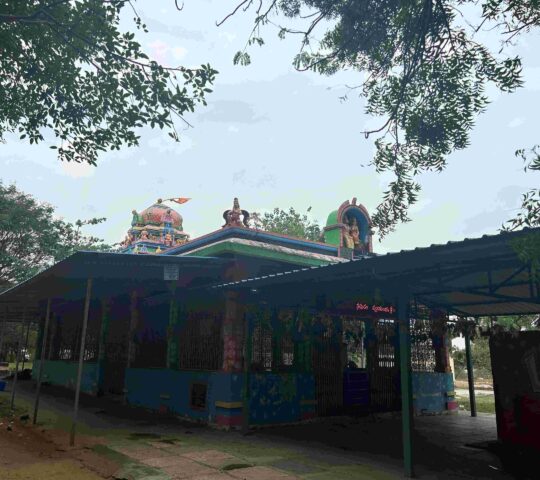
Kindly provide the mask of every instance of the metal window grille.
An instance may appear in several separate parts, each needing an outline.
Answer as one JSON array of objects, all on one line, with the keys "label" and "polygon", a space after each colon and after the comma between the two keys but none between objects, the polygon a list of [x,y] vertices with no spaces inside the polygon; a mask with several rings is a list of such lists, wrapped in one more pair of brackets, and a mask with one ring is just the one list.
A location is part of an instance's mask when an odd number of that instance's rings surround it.
[{"label": "metal window grille", "polygon": [[396,356],[396,344],[397,340],[396,329],[396,324],[394,320],[379,319],[381,320],[374,320],[371,325],[372,333],[368,344],[367,353],[368,357],[367,362],[367,368],[369,373],[370,383],[370,401],[372,409],[378,411],[390,411],[400,409],[398,381],[399,377],[399,365]]},{"label": "metal window grille", "polygon": [[272,330],[270,326],[266,325],[259,321],[254,326],[252,336],[252,369],[260,371],[271,371],[273,365]]},{"label": "metal window grille", "polygon": [[411,365],[413,371],[434,372],[436,364],[435,352],[432,337],[432,333],[431,322],[427,319],[411,319]]},{"label": "metal window grille", "polygon": [[395,338],[395,325],[393,320],[379,320],[376,325],[376,332],[378,339],[378,346],[377,359],[379,367],[390,368],[394,368],[396,365]]},{"label": "metal window grille", "polygon": [[221,366],[223,360],[222,317],[221,313],[197,312],[188,312],[185,324],[179,335],[179,366],[181,369],[206,370],[218,370]]},{"label": "metal window grille", "polygon": [[280,342],[281,365],[285,367],[292,367],[294,363],[294,343],[291,334],[286,334],[281,337]]},{"label": "metal window grille", "polygon": [[316,317],[314,320],[314,327],[312,331],[312,362],[316,388],[317,408],[317,414],[321,416],[338,414],[343,404],[343,376],[341,352],[341,342],[342,336],[341,331],[335,328],[335,322],[330,318]]},{"label": "metal window grille", "polygon": [[[53,323],[49,335],[47,353],[47,359],[52,360],[77,361],[79,357],[82,327],[82,319],[78,319],[73,315],[66,315],[56,319]],[[83,356],[84,361],[92,362],[97,360],[98,357],[99,335],[101,324],[100,316],[96,315],[89,318],[86,333],[85,344],[85,348]]]}]

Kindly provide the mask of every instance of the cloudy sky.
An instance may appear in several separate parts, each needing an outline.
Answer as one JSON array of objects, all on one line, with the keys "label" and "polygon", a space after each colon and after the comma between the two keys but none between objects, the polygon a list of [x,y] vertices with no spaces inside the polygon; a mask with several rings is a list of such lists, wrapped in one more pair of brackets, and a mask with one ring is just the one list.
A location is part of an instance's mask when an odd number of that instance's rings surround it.
[{"label": "cloudy sky", "polygon": [[[261,211],[292,206],[303,212],[311,205],[313,218],[324,224],[329,212],[354,196],[372,212],[380,201],[389,177],[378,175],[368,165],[374,153],[372,139],[366,140],[360,132],[377,124],[363,113],[363,100],[353,97],[347,102],[339,101],[349,85],[359,83],[361,76],[350,72],[331,77],[295,72],[290,63],[299,45],[295,39],[280,41],[271,27],[265,35],[267,46],[252,50],[252,64],[248,67],[232,66],[233,54],[244,46],[250,31],[252,16],[238,15],[219,28],[215,25],[236,3],[231,0],[186,0],[183,12],[176,11],[173,0],[139,0],[136,5],[151,33],[137,35],[147,52],[164,64],[193,66],[208,62],[220,72],[207,105],[188,118],[195,127],[183,132],[181,143],[176,144],[162,130],[142,130],[141,146],[103,155],[97,167],[60,163],[46,142],[34,147],[10,136],[0,148],[0,177],[4,183],[15,182],[19,188],[56,207],[58,215],[70,221],[98,216],[107,217],[107,222],[87,231],[112,243],[122,239],[130,222],[132,209],[142,210],[160,197],[185,196],[194,199],[178,208],[184,219],[184,228],[193,238],[221,227],[223,210],[231,207],[233,197],[238,196],[243,209]],[[504,221],[516,213],[521,193],[539,183],[538,175],[524,174],[521,162],[512,155],[516,149],[538,143],[538,108],[540,97],[540,36],[528,35],[514,51],[524,58],[526,87],[509,96],[490,90],[492,103],[478,121],[470,147],[451,156],[447,170],[441,174],[427,174],[422,177],[423,190],[420,200],[411,212],[412,222],[398,227],[397,231],[373,246],[380,253],[495,233]]]}]

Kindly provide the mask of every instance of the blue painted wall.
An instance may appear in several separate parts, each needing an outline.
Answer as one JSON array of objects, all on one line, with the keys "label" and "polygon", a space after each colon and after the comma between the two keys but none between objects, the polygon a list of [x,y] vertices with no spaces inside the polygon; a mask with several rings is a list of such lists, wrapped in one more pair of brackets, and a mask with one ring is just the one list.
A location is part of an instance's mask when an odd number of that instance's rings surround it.
[{"label": "blue painted wall", "polygon": [[430,414],[441,413],[447,410],[447,402],[449,399],[448,393],[454,392],[454,386],[452,373],[418,372],[412,372],[413,402],[414,410],[416,414]]},{"label": "blue painted wall", "polygon": [[[127,399],[129,403],[156,410],[164,409],[177,414],[214,423],[216,414],[216,401],[229,402],[236,402],[241,401],[242,389],[242,375],[220,372],[190,371],[183,371],[168,369],[153,369],[131,368],[126,370],[126,377]],[[207,383],[206,409],[195,409],[190,406],[190,387],[192,383]]]},{"label": "blue painted wall", "polygon": [[[75,389],[77,378],[78,366],[78,362],[66,361],[54,361],[50,360],[44,362],[43,374],[42,378],[44,382],[48,382],[54,385],[64,386],[65,388]],[[83,363],[83,370],[81,382],[81,391],[90,394],[96,394],[98,389],[99,368],[97,363],[93,362]],[[32,376],[36,380],[38,371],[40,361],[36,359],[33,363]]]},{"label": "blue painted wall", "polygon": [[313,404],[306,405],[306,402],[312,402],[315,398],[315,383],[313,375],[308,374],[290,373],[279,374],[275,373],[259,373],[250,375],[250,424],[270,424],[295,422],[301,420],[306,409],[305,407]]}]

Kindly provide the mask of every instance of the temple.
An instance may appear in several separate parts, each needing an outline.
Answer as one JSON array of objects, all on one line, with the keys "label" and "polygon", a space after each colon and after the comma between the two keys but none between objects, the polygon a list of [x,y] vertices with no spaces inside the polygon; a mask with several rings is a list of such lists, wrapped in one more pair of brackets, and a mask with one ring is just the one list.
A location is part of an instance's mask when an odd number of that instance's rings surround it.
[{"label": "temple", "polygon": [[[317,416],[400,409],[400,375],[397,353],[399,349],[394,307],[383,299],[375,288],[357,292],[350,298],[343,289],[333,298],[322,295],[292,300],[279,292],[280,302],[251,300],[242,292],[202,289],[210,276],[216,284],[240,282],[248,278],[278,276],[284,272],[332,265],[377,256],[373,253],[371,220],[366,209],[354,198],[330,213],[320,241],[312,241],[250,228],[250,213],[242,208],[235,197],[232,207],[223,212],[224,225],[211,233],[192,239],[184,232],[182,216],[161,199],[141,212],[133,211],[133,218],[120,252],[131,256],[191,258],[201,263],[186,276],[182,263],[166,272],[169,285],[168,293],[156,293],[152,284],[140,284],[131,291],[96,302],[90,318],[82,390],[97,395],[121,395],[127,402],[161,411],[166,411],[225,427],[296,422]],[[413,387],[416,413],[441,413],[455,410],[452,375],[448,359],[448,341],[444,332],[445,313],[423,309],[412,322]],[[48,338],[44,376],[49,383],[73,387],[75,380],[79,327],[73,316],[78,309],[77,302],[69,302],[55,311]],[[249,392],[249,406],[245,405],[246,388]]]},{"label": "temple", "polygon": [[[184,232],[183,219],[168,203],[182,204],[189,199],[160,200],[134,216],[120,252],[78,252],[25,281],[0,294],[2,323],[38,324],[39,334],[33,369],[36,388],[33,422],[38,420],[40,385],[45,382],[76,390],[70,441],[73,446],[80,391],[227,429],[293,423],[318,417],[367,414],[373,412],[400,412],[402,424],[404,470],[407,476],[413,475],[414,415],[456,413],[457,407],[449,358],[449,325],[464,324],[472,417],[476,415],[470,333],[477,317],[539,313],[540,289],[533,265],[520,257],[514,245],[539,235],[540,229],[529,229],[381,255],[373,253],[372,224],[367,210],[353,198],[331,212],[318,242],[256,229],[253,214],[241,208],[238,198],[216,218],[216,230],[194,239]],[[494,377],[504,391],[495,390],[499,441],[538,452],[538,405],[537,332],[522,332],[521,338],[491,334]]]}]

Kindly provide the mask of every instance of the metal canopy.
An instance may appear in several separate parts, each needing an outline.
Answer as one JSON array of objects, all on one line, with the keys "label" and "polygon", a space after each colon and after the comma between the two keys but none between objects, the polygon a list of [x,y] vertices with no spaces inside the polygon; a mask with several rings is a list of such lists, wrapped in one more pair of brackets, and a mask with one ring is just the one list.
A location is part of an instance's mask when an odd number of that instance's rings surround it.
[{"label": "metal canopy", "polygon": [[96,296],[118,294],[128,292],[130,288],[144,286],[146,290],[154,294],[166,291],[172,285],[183,287],[219,281],[226,265],[230,263],[230,259],[188,256],[178,257],[80,251],[76,253],[25,281],[0,294],[0,317],[5,314],[7,321],[20,321],[23,305],[26,305],[28,314],[33,315],[37,314],[39,302],[50,297],[66,300],[83,298],[87,279],[96,279],[94,291]]},{"label": "metal canopy", "polygon": [[290,291],[294,288],[307,289],[315,294],[327,293],[337,289],[351,289],[359,293],[364,289],[375,284],[387,291],[398,292],[404,288],[419,302],[432,307],[442,308],[453,314],[473,317],[482,316],[523,314],[540,312],[540,286],[529,265],[520,260],[512,243],[529,235],[539,236],[540,228],[535,228],[439,245],[360,259],[340,264],[300,269],[273,275],[248,279],[237,282],[217,284],[210,287],[215,290],[228,289],[254,289],[264,291],[268,294],[279,295],[279,291]]}]

